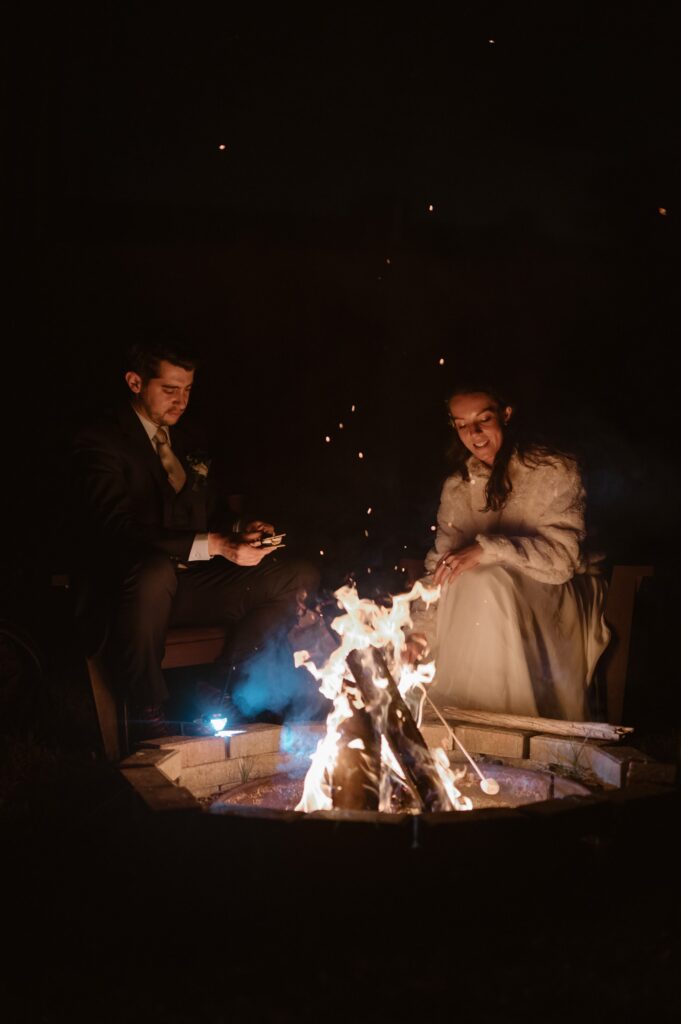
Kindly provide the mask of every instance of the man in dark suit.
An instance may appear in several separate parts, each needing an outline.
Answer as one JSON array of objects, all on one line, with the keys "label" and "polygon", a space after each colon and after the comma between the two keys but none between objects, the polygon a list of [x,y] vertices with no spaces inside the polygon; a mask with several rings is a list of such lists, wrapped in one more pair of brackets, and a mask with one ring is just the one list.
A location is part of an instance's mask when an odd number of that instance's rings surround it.
[{"label": "man in dark suit", "polygon": [[169,695],[161,668],[168,626],[234,625],[227,661],[234,680],[252,655],[273,638],[282,639],[308,594],[319,585],[317,568],[261,543],[275,529],[260,519],[241,524],[228,521],[210,470],[210,459],[191,450],[178,422],[187,407],[194,380],[196,359],[167,345],[153,343],[131,348],[125,377],[130,401],[78,433],[74,451],[74,492],[77,510],[75,546],[76,615],[88,654],[99,650],[121,693],[130,699],[133,722],[138,723],[137,738],[155,737],[169,731],[163,708]]}]

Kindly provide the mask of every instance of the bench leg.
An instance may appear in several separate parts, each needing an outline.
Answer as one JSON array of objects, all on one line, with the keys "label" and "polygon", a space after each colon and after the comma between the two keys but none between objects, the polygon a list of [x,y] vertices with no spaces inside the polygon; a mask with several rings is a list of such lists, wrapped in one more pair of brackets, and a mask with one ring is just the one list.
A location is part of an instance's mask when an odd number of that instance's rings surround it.
[{"label": "bench leg", "polygon": [[96,655],[87,659],[87,665],[105,758],[111,762],[117,762],[128,753],[127,716],[124,705],[119,711],[119,702],[108,680],[100,658]]},{"label": "bench leg", "polygon": [[613,724],[621,724],[623,720],[626,681],[633,615],[636,594],[643,578],[653,576],[653,566],[644,566],[614,565],[605,608],[605,619],[612,631],[611,649],[606,660],[605,676],[607,709],[607,721]]}]

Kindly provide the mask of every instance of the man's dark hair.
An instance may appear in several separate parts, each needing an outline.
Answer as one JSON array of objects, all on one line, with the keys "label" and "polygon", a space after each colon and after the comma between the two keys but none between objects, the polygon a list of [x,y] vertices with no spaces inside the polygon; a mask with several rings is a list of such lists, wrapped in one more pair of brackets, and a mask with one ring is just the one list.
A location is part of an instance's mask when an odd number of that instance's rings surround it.
[{"label": "man's dark hair", "polygon": [[198,358],[183,339],[165,337],[134,342],[128,350],[126,360],[126,371],[135,371],[145,382],[159,375],[160,362],[164,361],[188,371],[196,369],[198,364]]},{"label": "man's dark hair", "polygon": [[[509,475],[509,462],[515,453],[526,466],[544,465],[555,460],[576,460],[575,455],[559,448],[545,439],[541,438],[536,430],[528,437],[526,426],[513,403],[498,387],[482,383],[467,383],[449,390],[446,404],[450,424],[454,426],[449,411],[449,404],[454,397],[465,394],[480,393],[489,395],[500,415],[507,406],[514,408],[514,413],[508,423],[503,428],[503,440],[492,467],[485,491],[486,504],[483,511],[499,511],[504,507],[512,490],[512,485]],[[472,455],[455,432],[447,453],[453,473],[460,476],[465,480],[469,479],[467,464]]]}]

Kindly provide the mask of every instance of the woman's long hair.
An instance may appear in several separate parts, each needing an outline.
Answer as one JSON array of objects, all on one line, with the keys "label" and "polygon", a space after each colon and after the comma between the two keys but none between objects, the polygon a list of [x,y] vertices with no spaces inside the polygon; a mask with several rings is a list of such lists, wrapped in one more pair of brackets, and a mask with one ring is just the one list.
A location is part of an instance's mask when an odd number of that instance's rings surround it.
[{"label": "woman's long hair", "polygon": [[[509,473],[509,464],[514,453],[526,466],[544,465],[556,459],[575,459],[575,456],[555,446],[538,436],[527,436],[522,421],[522,417],[517,415],[515,411],[506,425],[501,424],[503,433],[502,443],[494,461],[485,490],[486,503],[483,511],[499,511],[503,509],[513,488]],[[460,439],[455,427],[451,423],[454,433],[447,454],[454,475],[459,475],[465,480],[470,480],[467,464],[472,454]],[[487,386],[467,385],[457,387],[449,393],[446,403],[448,415],[450,403],[456,396],[475,393],[487,394],[492,400],[501,418],[504,409],[514,404],[498,390]]]}]

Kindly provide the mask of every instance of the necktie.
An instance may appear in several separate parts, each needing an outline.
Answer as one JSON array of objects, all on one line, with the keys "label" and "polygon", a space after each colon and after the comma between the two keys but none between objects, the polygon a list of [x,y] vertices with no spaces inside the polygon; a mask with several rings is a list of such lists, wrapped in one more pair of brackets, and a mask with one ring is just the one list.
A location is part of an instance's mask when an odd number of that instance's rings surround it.
[{"label": "necktie", "polygon": [[160,460],[167,474],[170,484],[176,492],[180,492],[186,481],[186,473],[179,460],[173,453],[169,443],[169,438],[165,429],[160,427],[154,437]]}]

